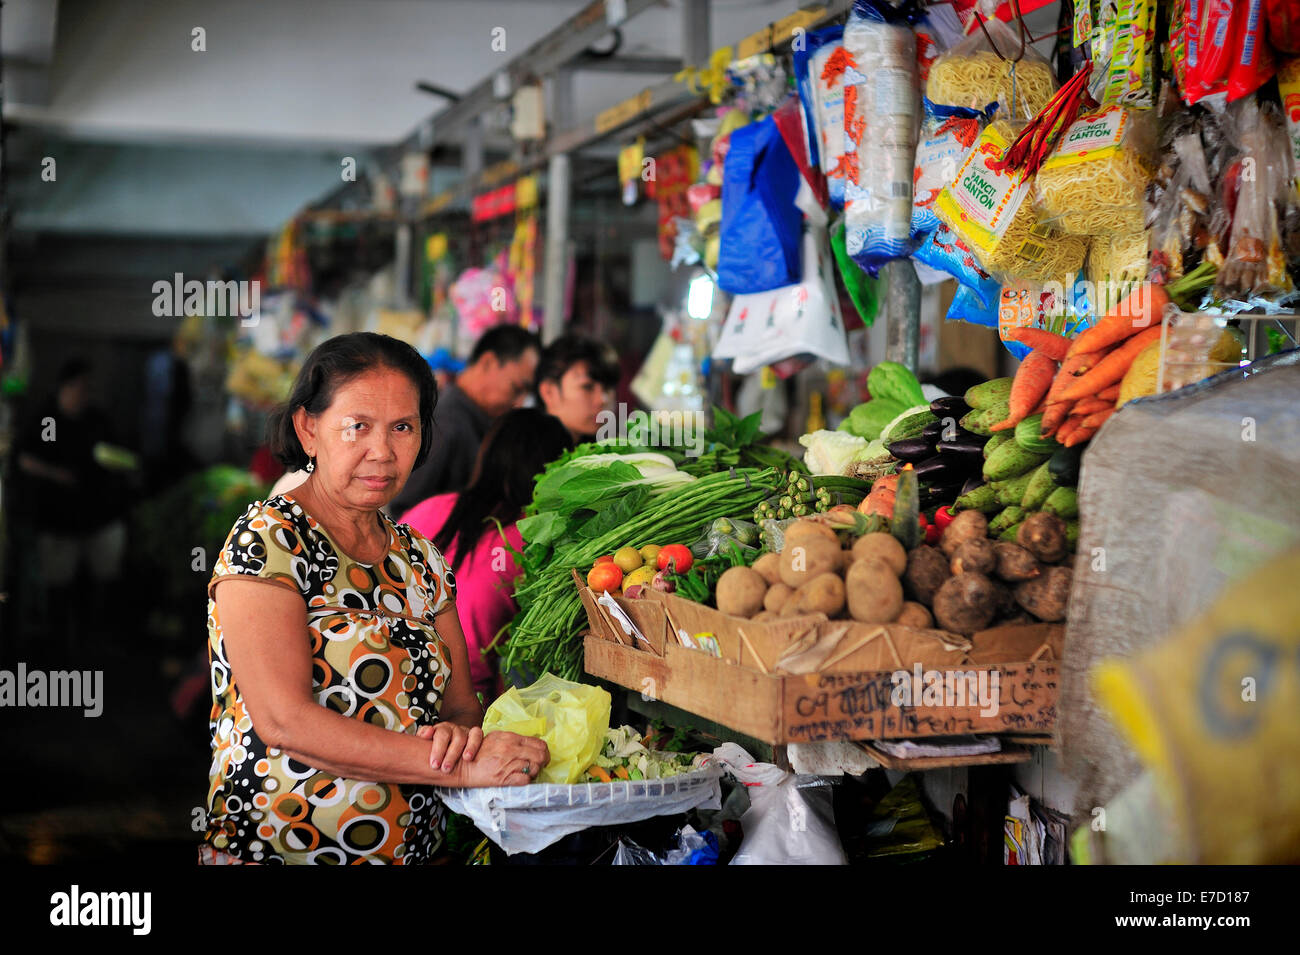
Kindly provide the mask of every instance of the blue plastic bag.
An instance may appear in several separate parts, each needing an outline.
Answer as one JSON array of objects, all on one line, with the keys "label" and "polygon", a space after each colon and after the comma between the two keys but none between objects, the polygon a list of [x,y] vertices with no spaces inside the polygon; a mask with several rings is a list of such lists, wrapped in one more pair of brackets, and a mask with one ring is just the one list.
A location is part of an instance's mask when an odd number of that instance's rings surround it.
[{"label": "blue plastic bag", "polygon": [[799,186],[800,172],[772,117],[733,130],[723,172],[722,211],[717,279],[719,287],[733,295],[762,292],[801,282],[802,277],[800,243],[803,214],[793,202]]},{"label": "blue plastic bag", "polygon": [[936,229],[922,241],[920,246],[913,256],[916,260],[953,276],[976,297],[975,301],[982,308],[996,307],[1001,284],[981,268],[975,255],[947,225],[940,223]]}]

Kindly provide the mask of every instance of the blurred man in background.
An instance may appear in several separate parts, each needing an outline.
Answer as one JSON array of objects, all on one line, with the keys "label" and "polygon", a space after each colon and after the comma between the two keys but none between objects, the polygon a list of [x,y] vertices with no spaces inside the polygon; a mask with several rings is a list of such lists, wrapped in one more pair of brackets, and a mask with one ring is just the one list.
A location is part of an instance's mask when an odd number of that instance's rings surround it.
[{"label": "blurred man in background", "polygon": [[600,426],[598,416],[611,400],[620,375],[617,355],[610,346],[581,335],[569,334],[560,337],[545,348],[537,367],[537,393],[547,412],[560,419],[577,444],[593,440]]}]

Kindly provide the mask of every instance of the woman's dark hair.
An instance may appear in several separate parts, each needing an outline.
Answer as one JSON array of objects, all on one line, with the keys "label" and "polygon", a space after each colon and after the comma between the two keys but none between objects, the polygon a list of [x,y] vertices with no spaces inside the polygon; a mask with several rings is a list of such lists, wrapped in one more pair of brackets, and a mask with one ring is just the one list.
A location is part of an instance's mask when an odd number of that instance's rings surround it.
[{"label": "woman's dark hair", "polygon": [[557,418],[536,407],[511,410],[498,419],[484,436],[469,485],[459,494],[442,527],[433,538],[434,545],[452,560],[453,569],[458,569],[492,525],[487,522],[493,517],[504,525],[515,522],[532,498],[534,478],[550,462],[573,446],[568,430]]},{"label": "woman's dark hair", "polygon": [[418,467],[427,457],[433,441],[433,415],[437,400],[437,386],[427,362],[412,346],[389,336],[366,332],[339,335],[322,343],[311,352],[297,376],[288,401],[269,416],[267,424],[267,439],[270,452],[289,470],[305,468],[309,459],[297,437],[292,417],[299,407],[313,415],[319,414],[330,406],[338,389],[357,376],[377,368],[389,368],[405,375],[418,390],[421,444],[413,467]]},{"label": "woman's dark hair", "polygon": [[535,384],[537,388],[545,381],[559,382],[574,365],[585,361],[590,378],[606,388],[612,388],[618,383],[621,373],[617,354],[610,345],[578,334],[569,334],[559,337],[542,351],[535,377]]}]

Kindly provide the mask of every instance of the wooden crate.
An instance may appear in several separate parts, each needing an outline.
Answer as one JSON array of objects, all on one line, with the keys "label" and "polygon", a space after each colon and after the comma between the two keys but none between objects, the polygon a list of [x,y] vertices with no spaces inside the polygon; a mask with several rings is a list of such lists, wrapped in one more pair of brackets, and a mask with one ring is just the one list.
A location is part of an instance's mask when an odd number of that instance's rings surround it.
[{"label": "wooden crate", "polygon": [[[636,600],[615,598],[650,641],[635,645],[613,627],[585,585],[579,588],[593,628],[585,640],[586,672],[772,744],[840,739],[861,740],[990,733],[1045,734],[1054,729],[1058,694],[1058,663],[1064,627],[1058,624],[999,627],[974,635],[964,648],[943,647],[924,631],[891,625],[879,627],[827,619],[821,615],[761,623],[726,616],[711,608],[662,593]],[[774,671],[777,658],[802,635],[825,635],[835,628],[847,628],[846,642],[859,633],[863,646],[818,671],[794,674]],[[722,657],[683,647],[671,636],[674,625],[691,633],[710,632],[718,638]],[[926,671],[968,675],[941,688],[949,697],[938,701],[925,694]],[[895,702],[896,672],[911,675],[906,684],[923,690],[918,706]],[[997,690],[997,707],[983,707],[966,697],[971,678]],[[1027,658],[1008,662],[987,659],[1000,650]]]}]

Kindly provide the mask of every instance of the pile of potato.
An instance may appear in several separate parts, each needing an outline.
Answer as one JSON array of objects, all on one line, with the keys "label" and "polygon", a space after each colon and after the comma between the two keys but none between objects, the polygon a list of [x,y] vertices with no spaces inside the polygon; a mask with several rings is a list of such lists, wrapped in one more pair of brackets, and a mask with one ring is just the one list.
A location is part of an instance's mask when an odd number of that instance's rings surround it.
[{"label": "pile of potato", "polygon": [[922,545],[908,553],[890,532],[867,533],[845,548],[835,530],[815,520],[798,521],[787,528],[782,552],[764,554],[752,566],[728,569],[717,582],[717,609],[726,614],[762,620],[816,613],[868,623],[892,623],[919,628],[936,627],[966,636],[996,624],[1064,620],[1071,581],[1071,569],[1058,563],[1068,557],[1065,521],[1046,513],[1035,513],[1020,526],[1016,543],[995,541],[987,537],[987,518],[978,511],[962,511],[944,531],[938,547]]}]

